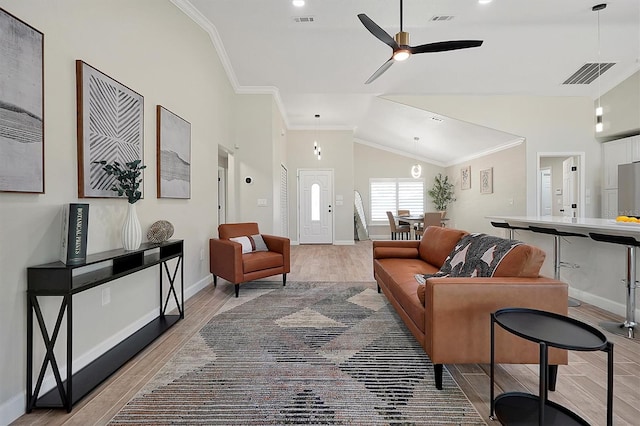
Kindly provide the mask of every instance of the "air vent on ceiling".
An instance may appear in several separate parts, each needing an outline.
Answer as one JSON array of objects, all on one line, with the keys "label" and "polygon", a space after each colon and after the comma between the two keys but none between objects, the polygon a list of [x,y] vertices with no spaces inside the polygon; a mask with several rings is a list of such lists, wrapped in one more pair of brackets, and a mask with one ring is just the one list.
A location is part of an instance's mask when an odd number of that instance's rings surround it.
[{"label": "air vent on ceiling", "polygon": [[431,18],[431,21],[449,21],[455,18],[451,15],[436,15]]},{"label": "air vent on ceiling", "polygon": [[574,84],[589,84],[599,77],[597,75],[601,75],[612,67],[616,63],[586,63],[572,75],[561,84],[567,85]]},{"label": "air vent on ceiling", "polygon": [[315,22],[315,20],[313,16],[298,16],[293,18],[294,22],[299,23],[311,23]]}]

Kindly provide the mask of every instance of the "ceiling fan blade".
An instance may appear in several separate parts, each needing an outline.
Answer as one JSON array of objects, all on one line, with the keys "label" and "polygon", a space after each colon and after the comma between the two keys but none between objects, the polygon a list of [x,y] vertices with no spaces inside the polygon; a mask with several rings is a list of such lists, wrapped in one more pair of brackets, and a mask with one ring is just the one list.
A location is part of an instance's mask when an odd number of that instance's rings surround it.
[{"label": "ceiling fan blade", "polygon": [[481,46],[484,42],[481,40],[457,40],[453,41],[447,41],[431,43],[421,45],[413,47],[409,47],[409,49],[412,54],[425,53],[430,53],[477,47]]},{"label": "ceiling fan blade", "polygon": [[365,83],[365,84],[369,84],[375,80],[387,70],[395,62],[392,56],[391,58],[382,65],[379,69],[374,72],[371,76]]},{"label": "ceiling fan blade", "polygon": [[390,46],[394,50],[398,48],[397,44],[393,37],[392,37],[380,27],[372,20],[365,14],[358,14],[357,16],[366,28],[377,38],[386,44]]}]

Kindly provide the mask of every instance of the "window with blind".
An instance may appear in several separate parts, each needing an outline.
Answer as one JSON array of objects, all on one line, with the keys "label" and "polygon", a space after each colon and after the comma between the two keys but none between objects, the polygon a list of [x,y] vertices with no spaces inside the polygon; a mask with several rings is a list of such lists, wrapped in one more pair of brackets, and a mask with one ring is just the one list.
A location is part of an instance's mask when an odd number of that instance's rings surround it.
[{"label": "window with blind", "polygon": [[424,180],[420,179],[404,178],[372,178],[370,181],[370,209],[372,222],[381,221],[387,222],[387,217],[386,212],[390,211],[395,215],[398,210],[408,210],[413,214],[418,215],[424,213]]}]

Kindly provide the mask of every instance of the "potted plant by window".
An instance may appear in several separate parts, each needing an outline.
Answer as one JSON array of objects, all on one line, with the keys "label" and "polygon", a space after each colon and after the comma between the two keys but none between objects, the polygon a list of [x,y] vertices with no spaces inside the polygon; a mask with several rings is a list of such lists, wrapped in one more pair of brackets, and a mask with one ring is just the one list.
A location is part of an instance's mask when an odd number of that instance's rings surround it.
[{"label": "potted plant by window", "polygon": [[102,168],[107,174],[115,177],[117,182],[109,189],[118,193],[118,196],[126,196],[128,200],[128,211],[123,225],[122,232],[123,245],[125,250],[135,250],[139,248],[142,240],[142,233],[135,206],[135,203],[141,198],[142,194],[139,188],[142,181],[141,175],[142,171],[147,166],[141,165],[141,160],[134,160],[123,165],[116,161],[108,165],[106,161],[97,161],[94,163],[102,165]]},{"label": "potted plant by window", "polygon": [[456,201],[454,194],[454,185],[448,181],[448,176],[443,176],[440,172],[435,178],[433,187],[428,191],[428,195],[432,198],[436,210],[440,211],[443,219],[445,217],[447,208],[450,203]]}]

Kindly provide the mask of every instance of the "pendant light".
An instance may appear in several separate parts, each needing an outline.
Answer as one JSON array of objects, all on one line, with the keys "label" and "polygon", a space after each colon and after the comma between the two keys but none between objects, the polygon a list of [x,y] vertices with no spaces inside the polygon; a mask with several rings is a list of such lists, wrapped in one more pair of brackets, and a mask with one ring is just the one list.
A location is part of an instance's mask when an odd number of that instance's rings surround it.
[{"label": "pendant light", "polygon": [[[321,148],[322,147],[318,146],[317,139],[318,127],[317,123],[315,129],[314,141],[313,146],[314,144],[314,155],[318,157],[316,158],[321,161]],[[316,123],[319,122],[320,115],[315,113]]]},{"label": "pendant light", "polygon": [[598,56],[598,104],[595,110],[596,121],[595,128],[596,133],[599,133],[603,131],[603,109],[600,103],[601,99],[601,63],[600,54],[601,50],[600,27],[600,11],[606,8],[607,4],[603,2],[602,4],[598,4],[592,7],[592,11],[597,12],[597,34]]},{"label": "pendant light", "polygon": [[[416,179],[421,177],[422,169],[421,165],[418,162],[411,167],[411,173],[412,177]],[[419,140],[419,137],[414,137],[414,144],[416,156],[418,151],[417,148],[417,144]]]}]

